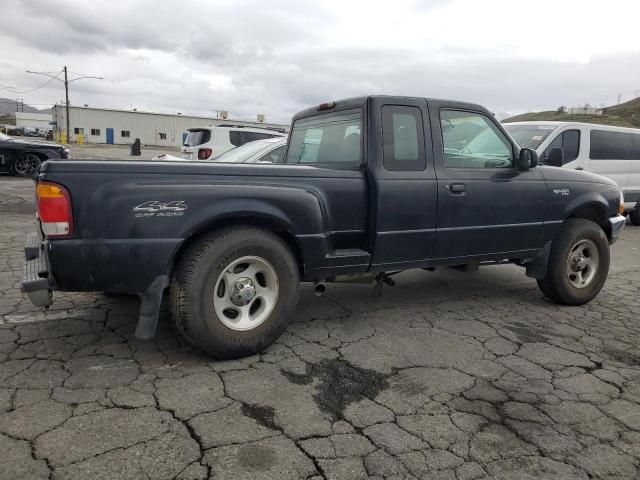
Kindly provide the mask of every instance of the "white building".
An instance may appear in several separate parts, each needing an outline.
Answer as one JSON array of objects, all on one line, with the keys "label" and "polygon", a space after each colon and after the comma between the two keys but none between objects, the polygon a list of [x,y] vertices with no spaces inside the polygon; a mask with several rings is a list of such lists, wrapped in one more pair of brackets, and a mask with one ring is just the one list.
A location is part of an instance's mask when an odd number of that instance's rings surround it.
[{"label": "white building", "polygon": [[582,107],[570,107],[567,112],[568,114],[579,115],[602,115],[602,109],[586,105]]},{"label": "white building", "polygon": [[16,123],[16,127],[42,129],[48,130],[52,128],[51,121],[52,123],[52,114],[48,113],[45,114],[41,113],[15,112]]},{"label": "white building", "polygon": [[[132,144],[137,137],[143,145],[174,146],[181,146],[189,128],[213,125],[239,125],[255,127],[277,129],[281,131],[289,131],[289,125],[272,124],[261,122],[241,121],[204,117],[190,116],[178,114],[166,114],[133,110],[124,110],[89,107],[70,106],[69,111],[71,136],[68,141],[75,142],[79,135],[83,135],[86,143]],[[64,105],[54,105],[53,110],[53,128],[61,133],[66,131],[66,110]]]}]

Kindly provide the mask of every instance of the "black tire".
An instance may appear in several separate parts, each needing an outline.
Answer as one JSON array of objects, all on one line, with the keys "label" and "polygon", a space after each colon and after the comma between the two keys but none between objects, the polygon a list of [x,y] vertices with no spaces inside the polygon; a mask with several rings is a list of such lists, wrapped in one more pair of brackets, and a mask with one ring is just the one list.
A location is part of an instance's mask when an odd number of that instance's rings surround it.
[{"label": "black tire", "polygon": [[636,226],[640,226],[640,204],[639,202],[631,212],[630,211],[629,218],[631,223]]},{"label": "black tire", "polygon": [[[563,225],[557,237],[553,242],[551,249],[546,277],[537,281],[539,287],[543,294],[556,303],[564,305],[582,305],[589,302],[600,292],[607,278],[610,260],[610,255],[608,239],[600,226],[591,221],[583,219],[568,219]],[[597,250],[598,259],[597,268],[590,282],[582,288],[575,287],[570,280],[568,271],[569,257],[574,247],[584,240],[592,242]]]},{"label": "black tire", "polygon": [[[270,344],[285,330],[296,308],[299,292],[299,275],[297,263],[287,245],[276,235],[263,229],[242,226],[221,230],[207,235],[188,248],[181,257],[174,270],[170,285],[170,304],[172,321],[177,330],[188,342],[211,356],[221,359],[232,359],[257,353]],[[220,277],[232,262],[247,256],[257,257],[268,262],[277,276],[278,293],[270,314],[254,328],[244,331],[233,330],[224,324],[217,314],[214,305],[214,292]]]},{"label": "black tire", "polygon": [[11,171],[12,175],[23,177],[33,177],[37,173],[42,162],[42,158],[40,155],[30,152],[25,152],[14,160]]}]

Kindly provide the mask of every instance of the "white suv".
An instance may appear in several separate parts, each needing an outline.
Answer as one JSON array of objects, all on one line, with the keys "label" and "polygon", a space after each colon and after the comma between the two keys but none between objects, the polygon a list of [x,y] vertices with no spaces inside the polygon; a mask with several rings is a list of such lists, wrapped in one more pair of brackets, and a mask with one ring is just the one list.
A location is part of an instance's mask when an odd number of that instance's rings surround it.
[{"label": "white suv", "polygon": [[182,152],[182,158],[189,160],[209,160],[216,157],[229,150],[253,141],[276,137],[284,137],[285,134],[272,130],[240,126],[221,125],[219,126],[212,126],[193,128],[188,129],[188,133],[186,138],[183,143]]}]

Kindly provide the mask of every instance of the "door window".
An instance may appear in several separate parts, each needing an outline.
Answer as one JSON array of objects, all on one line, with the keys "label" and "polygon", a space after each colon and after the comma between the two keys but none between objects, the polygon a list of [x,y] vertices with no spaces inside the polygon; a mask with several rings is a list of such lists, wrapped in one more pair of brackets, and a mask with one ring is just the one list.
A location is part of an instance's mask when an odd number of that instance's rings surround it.
[{"label": "door window", "polygon": [[542,162],[545,162],[552,148],[562,148],[564,153],[564,164],[568,163],[576,159],[579,154],[580,134],[580,130],[567,130],[557,135],[545,150],[542,155]]},{"label": "door window", "polygon": [[359,165],[361,157],[361,145],[362,115],[360,110],[343,112],[297,120],[293,126],[286,160],[286,164],[337,164],[345,166]]},{"label": "door window", "polygon": [[511,143],[495,124],[495,123],[483,114],[471,112],[451,110],[441,110],[440,116],[443,140],[445,167],[450,168],[510,168],[513,164],[513,153]]},{"label": "door window", "polygon": [[426,165],[424,152],[423,129],[422,118],[419,108],[407,106],[392,106],[388,105],[382,107],[383,141],[383,162],[385,170],[396,171],[423,171]]}]

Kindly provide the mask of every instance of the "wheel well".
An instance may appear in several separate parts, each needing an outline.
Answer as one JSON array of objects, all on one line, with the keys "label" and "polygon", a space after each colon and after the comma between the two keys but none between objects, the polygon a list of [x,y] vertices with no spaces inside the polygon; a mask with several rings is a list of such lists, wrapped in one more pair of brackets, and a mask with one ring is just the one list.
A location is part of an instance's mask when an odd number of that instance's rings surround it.
[{"label": "wheel well", "polygon": [[601,227],[610,239],[611,234],[608,219],[607,209],[601,205],[596,203],[592,203],[580,207],[571,214],[568,218],[579,218],[592,221]]},{"label": "wheel well", "polygon": [[188,248],[206,235],[221,229],[237,226],[253,226],[267,230],[277,235],[289,248],[293,254],[297,264],[301,277],[304,273],[304,262],[300,248],[294,236],[282,225],[275,221],[261,217],[234,217],[232,218],[220,219],[199,229],[182,242],[174,254],[170,264],[168,273],[169,275],[175,264],[180,261],[181,257]]},{"label": "wheel well", "polygon": [[44,161],[48,159],[48,157],[42,153],[34,151],[24,151],[26,152],[22,152],[18,157],[22,156],[26,154],[32,154],[36,156],[41,160]]}]

